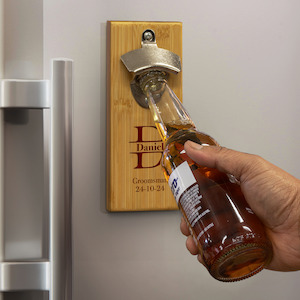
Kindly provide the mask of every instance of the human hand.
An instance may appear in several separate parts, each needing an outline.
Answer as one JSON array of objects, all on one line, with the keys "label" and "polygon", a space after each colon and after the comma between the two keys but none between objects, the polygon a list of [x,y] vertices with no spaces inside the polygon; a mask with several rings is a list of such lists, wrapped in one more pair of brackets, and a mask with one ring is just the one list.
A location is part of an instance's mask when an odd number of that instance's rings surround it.
[{"label": "human hand", "polygon": [[[234,175],[237,180],[239,180],[242,191],[249,205],[264,225],[267,234],[273,245],[273,259],[266,268],[279,271],[289,271],[300,270],[300,180],[258,156],[239,152],[225,148],[214,146],[203,146],[189,141],[185,143],[185,149],[188,156],[200,165],[215,168],[222,172]],[[182,219],[180,226],[182,233],[187,236],[186,246],[192,255],[198,255],[198,259],[202,264],[202,259],[187,226],[186,222]]]}]

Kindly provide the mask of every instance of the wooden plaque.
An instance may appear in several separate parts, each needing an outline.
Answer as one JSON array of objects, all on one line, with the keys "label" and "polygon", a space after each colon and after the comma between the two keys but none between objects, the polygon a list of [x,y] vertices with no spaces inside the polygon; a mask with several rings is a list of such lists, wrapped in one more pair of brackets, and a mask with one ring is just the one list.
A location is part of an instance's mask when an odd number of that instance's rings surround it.
[{"label": "wooden plaque", "polygon": [[[121,55],[141,47],[141,37],[144,30],[149,29],[154,30],[158,47],[170,50],[182,58],[182,24],[178,22],[129,22],[109,21],[107,25],[107,210],[115,211],[174,210],[178,208],[167,182],[164,177],[160,162],[163,149],[163,143],[159,135],[149,110],[141,107],[132,96],[130,85],[133,75],[128,72],[120,59]],[[172,74],[167,82],[179,98],[182,99],[182,76],[180,72],[178,75]]]}]

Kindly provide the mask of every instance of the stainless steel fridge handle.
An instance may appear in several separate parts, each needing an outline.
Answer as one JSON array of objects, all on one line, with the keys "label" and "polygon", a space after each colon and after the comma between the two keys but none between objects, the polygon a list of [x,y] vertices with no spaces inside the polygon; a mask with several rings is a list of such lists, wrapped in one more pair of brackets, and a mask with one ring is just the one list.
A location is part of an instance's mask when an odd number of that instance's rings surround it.
[{"label": "stainless steel fridge handle", "polygon": [[[5,188],[4,184],[5,180],[5,141],[4,137],[5,111],[7,109],[46,109],[50,108],[49,80],[30,80],[8,79],[2,79],[0,82],[0,292],[7,291],[34,290],[41,290],[46,291],[50,289],[50,263],[46,260],[37,258],[35,262],[31,260],[25,261],[10,261],[9,257],[9,253],[5,253],[5,237],[5,213],[5,209],[4,205],[5,201],[9,201],[12,199],[5,199]],[[44,167],[46,173],[49,173],[48,161]],[[49,198],[48,194],[46,198],[40,200],[47,202]],[[48,174],[44,178],[49,178]],[[48,152],[45,148],[44,151]]]},{"label": "stainless steel fridge handle", "polygon": [[72,135],[73,121],[72,117],[73,113],[73,61],[68,59],[54,59],[52,65],[52,99],[51,122],[51,178],[50,182],[51,198],[51,242],[50,257],[52,272],[50,299],[56,300],[57,299],[72,300]]}]

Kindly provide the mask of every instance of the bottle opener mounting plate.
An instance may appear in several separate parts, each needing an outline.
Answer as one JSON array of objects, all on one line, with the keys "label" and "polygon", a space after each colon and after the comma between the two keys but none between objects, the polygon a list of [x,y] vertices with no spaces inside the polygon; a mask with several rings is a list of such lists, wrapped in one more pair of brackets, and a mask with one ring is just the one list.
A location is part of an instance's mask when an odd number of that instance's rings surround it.
[{"label": "bottle opener mounting plate", "polygon": [[[178,22],[130,22],[108,21],[107,26],[107,210],[112,211],[139,211],[162,210],[178,210],[177,204],[164,177],[160,162],[163,149],[163,143],[155,126],[149,110],[142,107],[136,102],[132,94],[130,84],[133,78],[121,61],[121,56],[126,53],[141,48],[141,35],[147,29],[152,29],[155,33],[158,47],[169,50],[182,57],[182,23]],[[178,74],[170,74],[168,83],[178,97],[182,99],[182,72]]]}]

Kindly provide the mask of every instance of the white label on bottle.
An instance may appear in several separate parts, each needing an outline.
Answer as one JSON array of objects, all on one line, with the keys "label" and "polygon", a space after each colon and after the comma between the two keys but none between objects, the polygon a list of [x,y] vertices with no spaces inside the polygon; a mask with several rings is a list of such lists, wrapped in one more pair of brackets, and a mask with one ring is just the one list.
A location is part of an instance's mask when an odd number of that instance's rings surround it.
[{"label": "white label on bottle", "polygon": [[185,161],[176,168],[171,174],[169,178],[168,183],[175,198],[177,203],[178,203],[180,197],[185,190],[195,183],[196,183],[196,180],[187,162]]}]

